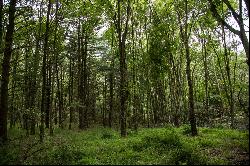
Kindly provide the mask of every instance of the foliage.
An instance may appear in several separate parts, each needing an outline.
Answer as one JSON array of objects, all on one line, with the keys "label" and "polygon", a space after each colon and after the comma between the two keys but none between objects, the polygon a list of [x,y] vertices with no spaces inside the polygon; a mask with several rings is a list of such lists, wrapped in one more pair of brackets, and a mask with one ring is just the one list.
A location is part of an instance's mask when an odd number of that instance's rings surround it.
[{"label": "foliage", "polygon": [[[238,158],[229,161],[230,157],[237,157],[234,155],[240,155],[244,152],[249,152],[249,139],[248,141],[249,132],[229,129],[221,129],[199,128],[200,132],[199,136],[192,137],[182,133],[186,126],[182,126],[179,128],[170,127],[166,128],[140,129],[137,134],[130,135],[126,138],[120,138],[118,132],[108,128],[96,127],[83,132],[58,129],[55,130],[55,135],[52,137],[48,137],[44,143],[40,145],[36,145],[34,141],[28,142],[23,139],[16,140],[9,145],[5,145],[1,147],[1,154],[7,154],[5,155],[1,155],[1,164],[57,164],[63,165],[86,164],[109,164],[113,165],[120,164],[127,164],[138,165],[142,164],[193,165],[216,164],[234,164]],[[34,151],[40,147],[44,147],[42,150],[32,154],[24,159],[22,153],[28,153],[23,150]],[[18,133],[14,128],[12,133],[11,138]],[[29,149],[25,149],[29,145],[34,145]],[[239,151],[234,151],[235,147]],[[37,139],[31,138],[30,140],[35,140]],[[19,146],[10,146],[15,144]]]}]

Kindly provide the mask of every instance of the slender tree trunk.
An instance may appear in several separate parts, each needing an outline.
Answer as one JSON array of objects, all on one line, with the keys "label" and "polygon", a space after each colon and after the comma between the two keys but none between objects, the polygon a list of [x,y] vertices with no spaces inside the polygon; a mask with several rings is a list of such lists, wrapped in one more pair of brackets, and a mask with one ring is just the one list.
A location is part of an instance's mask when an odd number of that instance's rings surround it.
[{"label": "slender tree trunk", "polygon": [[62,85],[62,80],[60,81],[59,71],[58,56],[57,54],[56,56],[56,65],[55,69],[56,67],[55,71],[56,69],[57,86],[57,93],[58,105],[59,121],[58,120],[59,124],[60,129],[62,126],[62,102],[63,102],[61,97],[62,95],[61,87]]},{"label": "slender tree trunk", "polygon": [[175,62],[174,61],[173,55],[171,53],[170,56],[170,64],[171,64],[173,69],[172,72],[171,74],[170,72],[170,79],[171,79],[170,83],[169,87],[170,85],[171,100],[172,110],[174,113],[174,125],[177,127],[179,127],[180,123],[179,125],[179,114],[180,114],[179,112],[180,102],[178,98],[179,97],[178,94],[178,88],[181,88],[178,85],[179,81],[178,83],[178,76]]},{"label": "slender tree trunk", "polygon": [[84,115],[83,113],[84,119],[84,123],[83,121],[84,126],[82,127],[87,128],[88,124],[88,95],[88,77],[87,64],[87,60],[88,54],[87,56],[88,51],[87,48],[88,40],[87,31],[85,31],[85,39],[82,53],[83,55],[83,88],[84,86],[83,91],[83,103]]},{"label": "slender tree trunk", "polygon": [[79,104],[78,108],[79,114],[79,128],[82,129],[84,128],[83,123],[83,108],[82,103],[83,103],[82,99],[83,95],[83,88],[82,67],[81,49],[81,38],[80,33],[81,27],[80,23],[80,19],[79,17],[78,33],[78,38],[77,42],[78,50],[78,65],[77,63],[78,67],[78,100]]},{"label": "slender tree trunk", "polygon": [[0,53],[2,53],[2,46],[3,32],[3,0],[0,0]]},{"label": "slender tree trunk", "polygon": [[[109,84],[110,86],[109,88],[110,92],[109,90],[110,95],[109,108],[108,123],[108,124],[110,128],[112,127],[113,117],[113,100],[114,96],[113,91],[114,87],[113,89],[114,85],[113,86],[114,73],[114,57],[112,57],[112,60],[110,66]],[[111,47],[113,50],[114,37],[114,33],[112,33],[112,40]],[[112,56],[114,56],[113,54]]]},{"label": "slender tree trunk", "polygon": [[[23,115],[24,120],[24,124],[26,132],[26,135],[29,135],[30,126],[30,122],[32,115],[31,101],[31,97],[32,95],[30,90],[31,90],[32,83],[31,76],[31,67],[28,62],[29,60],[30,50],[26,48],[25,51],[25,64],[24,81],[24,89],[25,103],[25,111]],[[28,41],[29,43],[29,38]]]},{"label": "slender tree trunk", "polygon": [[47,66],[47,71],[48,75],[46,79],[47,80],[46,87],[46,103],[45,118],[45,124],[47,129],[49,129],[50,122],[50,118],[51,102],[51,72],[52,74],[51,67],[51,57],[48,61]]},{"label": "slender tree trunk", "polygon": [[[58,52],[57,54],[55,47],[56,49],[57,36],[57,32],[56,34],[57,30],[58,23],[57,16],[58,6],[58,2],[57,0],[56,11],[56,21],[54,41],[54,47],[55,51],[54,52],[56,61],[55,64],[56,64],[55,66],[57,82],[57,94],[58,102],[59,118],[59,127],[62,128],[63,126],[62,127],[63,115],[62,117],[63,111],[63,98],[62,95],[63,97],[62,85],[63,87],[62,79],[60,80],[59,72],[60,66],[59,68],[59,63],[58,61],[59,57]],[[62,71],[62,67],[61,66],[61,71]],[[62,72],[60,73],[62,76]]]},{"label": "slender tree trunk", "polygon": [[13,36],[15,23],[14,25],[15,15],[16,8],[15,8],[17,0],[12,0],[10,1],[9,12],[9,23],[7,26],[7,31],[5,40],[5,44],[4,55],[2,65],[2,75],[1,86],[0,109],[0,141],[4,142],[7,141],[7,124],[8,106],[8,88],[10,72],[10,61],[12,52]]},{"label": "slender tree trunk", "polygon": [[122,33],[121,20],[121,8],[120,10],[121,4],[121,0],[118,0],[118,13],[117,28],[119,44],[120,63],[120,115],[121,135],[122,137],[126,137],[127,133],[126,128],[126,123],[127,105],[128,92],[127,87],[127,74],[126,55],[125,42],[126,40],[128,28],[128,23],[130,15],[130,5],[128,1],[127,11],[127,15],[126,24],[124,29],[124,33]]},{"label": "slender tree trunk", "polygon": [[105,75],[103,87],[103,104],[102,102],[103,106],[102,113],[102,117],[103,127],[107,126],[106,125],[106,109],[107,111],[106,107],[107,109],[106,104],[106,96],[107,90],[106,79],[106,75]]},{"label": "slender tree trunk", "polygon": [[109,111],[108,120],[109,118],[108,122],[110,123],[108,123],[110,128],[112,127],[113,115],[113,94],[114,96],[113,91],[113,76],[114,78],[113,73],[114,64],[114,60],[113,58],[111,64],[110,79],[109,77],[110,83],[109,82],[110,88],[109,87],[110,92],[110,98],[109,105],[110,109],[109,107]]},{"label": "slender tree trunk", "polygon": [[188,94],[189,102],[189,118],[191,126],[192,135],[194,136],[197,135],[196,120],[194,110],[194,100],[193,95],[194,97],[193,92],[193,85],[191,76],[190,65],[191,62],[189,50],[188,42],[186,39],[185,43],[186,55],[187,64],[186,71],[188,83],[189,96]]},{"label": "slender tree trunk", "polygon": [[202,39],[202,46],[203,60],[204,68],[205,88],[205,114],[207,115],[209,113],[208,110],[208,101],[209,97],[208,86],[208,76],[209,72],[208,74],[207,58],[207,54],[206,43],[205,39]]},{"label": "slender tree trunk", "polygon": [[53,123],[54,113],[56,111],[52,111],[56,109],[53,108],[54,95],[54,91],[55,75],[55,67],[53,64],[52,68],[53,67],[52,75],[51,78],[52,76],[51,80],[52,78],[51,85],[51,91],[50,102],[51,104],[49,112],[50,112],[49,117],[49,125],[50,123],[49,127],[49,131],[51,137],[53,134],[53,129],[54,131],[53,127]]},{"label": "slender tree trunk", "polygon": [[49,52],[48,48],[49,30],[49,19],[51,8],[51,0],[49,0],[47,13],[46,26],[45,32],[44,47],[43,63],[42,66],[42,93],[41,110],[41,117],[40,134],[40,141],[43,142],[44,134],[44,125],[45,119],[46,101],[46,89],[47,79],[46,74],[47,62],[48,50]]},{"label": "slender tree trunk", "polygon": [[73,108],[72,104],[73,100],[73,74],[72,67],[73,69],[72,64],[72,60],[70,57],[70,64],[69,69],[70,69],[69,73],[70,71],[69,84],[69,99],[70,115],[70,120],[69,129],[73,128],[72,127],[73,119]]},{"label": "slender tree trunk", "polygon": [[[147,108],[146,109],[147,109],[147,127],[150,128],[150,112],[149,112],[149,109],[150,109],[150,93],[149,92],[147,93],[147,101],[146,102],[147,102]],[[148,90],[149,91],[149,90]]]},{"label": "slender tree trunk", "polygon": [[[230,102],[229,100],[230,96],[229,98],[228,88],[227,87],[225,88],[220,88],[220,83],[219,85],[218,78],[216,73],[217,69],[216,71],[216,66],[214,65],[215,74],[218,90],[220,95],[221,103],[221,109],[222,107],[221,115],[223,120],[224,116],[224,111],[225,113],[224,109],[225,110],[223,98],[224,100],[224,98],[222,94],[224,93],[222,93],[223,89],[225,90],[226,98],[228,100],[228,104]],[[220,79],[222,79],[225,86],[227,84],[226,80],[225,75],[222,69],[220,57],[217,52],[215,48],[213,46],[214,53],[216,54],[218,66],[219,66],[219,75],[221,76]]]},{"label": "slender tree trunk", "polygon": [[188,41],[188,22],[187,24],[188,17],[187,0],[185,2],[185,22],[184,26],[185,30],[183,33],[183,29],[182,26],[180,26],[181,34],[184,44],[185,49],[186,61],[186,70],[188,85],[188,91],[189,111],[189,119],[191,127],[192,136],[196,136],[198,134],[196,126],[196,119],[194,109],[194,99],[193,88],[193,84],[191,74],[191,69],[190,64],[191,62],[189,46]]},{"label": "slender tree trunk", "polygon": [[[63,79],[62,74],[63,76],[63,69],[61,65],[61,67],[60,76],[59,73],[59,68],[57,65],[56,69],[57,67],[57,92],[59,112],[59,127],[62,128],[63,128],[63,122],[64,118],[63,113],[64,115],[63,108],[63,103],[64,105],[63,96]],[[58,64],[58,63],[59,62],[55,63]]]},{"label": "slender tree trunk", "polygon": [[[38,34],[36,36],[36,44],[35,51],[33,59],[33,62],[32,81],[31,85],[32,84],[30,88],[31,88],[31,106],[33,110],[35,107],[36,102],[37,86],[37,74],[39,66],[39,62],[40,58],[39,54],[40,44],[41,29],[42,19],[42,4],[41,2],[38,16],[39,18],[39,27]],[[31,119],[31,123],[30,125],[31,129],[30,134],[33,135],[35,134],[35,123],[36,125],[35,114]]]},{"label": "slender tree trunk", "polygon": [[18,58],[18,56],[16,56],[15,62],[16,62],[13,68],[13,75],[12,73],[13,77],[12,84],[11,93],[11,97],[12,95],[11,100],[12,101],[11,104],[12,105],[11,108],[12,108],[10,112],[10,128],[12,128],[14,126],[16,117],[17,117],[15,111],[16,113],[15,98],[15,91],[16,83],[16,79],[15,79],[17,74]]},{"label": "slender tree trunk", "polygon": [[228,79],[229,91],[230,94],[228,96],[228,100],[230,108],[230,120],[231,122],[230,127],[233,128],[235,127],[234,116],[235,116],[234,113],[234,102],[233,89],[231,79],[230,64],[229,66],[230,61],[227,48],[226,44],[225,35],[224,26],[222,26],[223,40],[224,53],[225,59],[225,66],[227,78]]}]

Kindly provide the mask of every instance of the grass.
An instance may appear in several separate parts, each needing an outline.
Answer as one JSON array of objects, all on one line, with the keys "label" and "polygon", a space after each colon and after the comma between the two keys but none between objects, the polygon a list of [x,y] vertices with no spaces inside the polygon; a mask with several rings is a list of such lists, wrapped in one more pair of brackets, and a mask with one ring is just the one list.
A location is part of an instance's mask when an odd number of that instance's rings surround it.
[{"label": "grass", "polygon": [[170,165],[208,165],[245,164],[249,163],[249,132],[229,129],[207,128],[199,128],[199,136],[193,137],[189,135],[190,131],[189,127],[185,125],[179,128],[168,127],[162,128],[146,128],[140,129],[136,132],[130,131],[126,138],[120,138],[119,132],[108,128],[97,127],[83,131],[77,131],[58,129],[54,130],[54,136],[47,135],[43,144],[39,143],[39,135],[25,137],[25,132],[17,129],[10,130],[10,136],[11,140],[8,145],[1,146],[0,151],[0,164],[30,164],[49,165],[54,164],[58,165],[89,164],[98,165],[102,164],[117,165],[129,164],[130,165],[161,164]]}]

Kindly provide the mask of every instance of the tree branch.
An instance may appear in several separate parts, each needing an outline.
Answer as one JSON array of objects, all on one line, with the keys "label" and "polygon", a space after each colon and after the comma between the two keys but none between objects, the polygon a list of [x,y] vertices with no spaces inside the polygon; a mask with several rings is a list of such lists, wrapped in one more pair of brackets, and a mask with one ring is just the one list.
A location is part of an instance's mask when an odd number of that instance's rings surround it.
[{"label": "tree branch", "polygon": [[218,13],[216,9],[216,7],[213,3],[212,0],[208,0],[210,4],[210,9],[213,15],[217,20],[217,21],[223,25],[223,26],[227,27],[230,31],[239,36],[240,36],[240,32],[241,31],[237,30],[231,26],[226,22],[225,21],[225,20],[221,18],[221,17]]},{"label": "tree branch", "polygon": [[248,18],[249,16],[249,0],[244,0],[245,4],[247,8],[248,14]]},{"label": "tree branch", "polygon": [[241,21],[240,16],[240,15],[236,13],[236,12],[233,8],[228,0],[223,0],[224,4],[225,3],[232,13],[234,18],[237,22],[239,25]]}]

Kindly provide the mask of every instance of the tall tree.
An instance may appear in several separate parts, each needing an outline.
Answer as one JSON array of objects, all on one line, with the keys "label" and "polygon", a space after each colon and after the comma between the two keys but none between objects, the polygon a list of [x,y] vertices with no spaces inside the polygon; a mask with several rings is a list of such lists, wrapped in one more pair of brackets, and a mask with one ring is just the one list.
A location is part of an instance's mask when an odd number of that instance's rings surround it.
[{"label": "tall tree", "polygon": [[4,56],[2,64],[2,73],[1,88],[0,107],[0,141],[4,141],[3,142],[7,141],[7,124],[8,104],[8,88],[10,72],[10,63],[12,52],[13,39],[15,14],[16,10],[16,5],[17,1],[16,0],[12,0],[10,1],[9,12],[9,22],[7,26],[7,31],[5,39],[5,43]]},{"label": "tall tree", "polygon": [[45,119],[46,101],[46,96],[47,86],[46,88],[47,82],[47,77],[46,73],[47,65],[47,59],[49,50],[48,46],[49,34],[49,28],[50,18],[49,20],[51,9],[52,4],[51,0],[49,0],[48,5],[47,15],[46,20],[46,27],[44,37],[45,35],[44,42],[44,47],[42,69],[42,93],[41,110],[41,116],[40,133],[40,141],[43,142],[44,134],[44,127]]},{"label": "tall tree", "polygon": [[128,24],[130,17],[130,1],[128,0],[126,12],[126,20],[123,34],[122,31],[121,6],[121,0],[118,0],[118,5],[117,3],[118,9],[118,16],[116,25],[117,29],[118,37],[119,53],[120,59],[120,118],[121,132],[121,136],[124,137],[127,135],[126,129],[126,125],[127,103],[128,94],[127,85],[128,80],[127,79],[127,74],[126,55],[126,49],[125,44],[128,31]]},{"label": "tall tree", "polygon": [[[180,22],[180,30],[182,40],[184,44],[186,59],[186,72],[188,84],[188,92],[189,110],[189,120],[190,122],[192,135],[194,136],[198,134],[196,124],[196,119],[194,109],[194,98],[193,87],[193,83],[191,75],[191,70],[190,63],[191,65],[190,51],[189,40],[190,32],[188,33],[190,26],[188,23],[188,2],[189,1],[185,0],[185,4],[184,11],[185,11],[184,18],[185,16],[184,29],[181,24]],[[180,21],[180,17],[179,20]]]},{"label": "tall tree", "polygon": [[[113,117],[114,101],[114,56],[112,53],[112,57],[111,60],[112,58],[110,65],[109,83],[110,87],[109,88],[109,94],[110,98],[109,105],[108,123],[108,124],[111,129],[113,121]],[[114,34],[112,31],[111,47],[113,50],[114,48],[113,49],[114,42]]]},{"label": "tall tree", "polygon": [[0,52],[2,52],[2,44],[3,30],[3,0],[0,0]]}]

